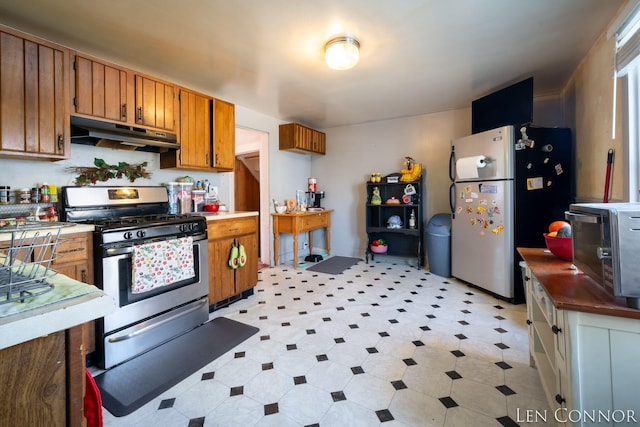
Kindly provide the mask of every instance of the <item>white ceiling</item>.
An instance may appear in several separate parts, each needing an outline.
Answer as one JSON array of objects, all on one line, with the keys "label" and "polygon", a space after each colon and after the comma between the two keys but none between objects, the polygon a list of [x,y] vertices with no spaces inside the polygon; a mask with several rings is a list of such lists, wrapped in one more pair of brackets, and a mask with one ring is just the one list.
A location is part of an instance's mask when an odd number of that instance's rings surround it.
[{"label": "white ceiling", "polygon": [[[624,0],[220,0],[0,0],[0,23],[5,24],[100,57],[221,98],[250,109],[287,121],[296,121],[321,129],[338,126],[470,107],[472,100],[533,75],[535,96],[558,94],[596,39],[602,34]],[[323,45],[330,37],[344,33],[354,34],[361,44],[361,61],[353,70],[333,71],[323,63]]]}]

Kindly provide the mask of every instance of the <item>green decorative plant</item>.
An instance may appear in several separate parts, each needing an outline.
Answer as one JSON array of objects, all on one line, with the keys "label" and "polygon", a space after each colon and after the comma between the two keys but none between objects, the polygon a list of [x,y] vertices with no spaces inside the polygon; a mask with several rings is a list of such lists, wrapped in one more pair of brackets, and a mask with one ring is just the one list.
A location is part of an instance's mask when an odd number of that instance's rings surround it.
[{"label": "green decorative plant", "polygon": [[83,185],[96,184],[98,181],[103,182],[113,179],[127,178],[130,182],[134,182],[138,178],[149,178],[152,174],[146,171],[147,162],[131,165],[125,162],[120,162],[114,165],[110,165],[102,159],[94,158],[94,163],[95,167],[72,167],[68,170],[79,174],[74,181],[76,185]]}]

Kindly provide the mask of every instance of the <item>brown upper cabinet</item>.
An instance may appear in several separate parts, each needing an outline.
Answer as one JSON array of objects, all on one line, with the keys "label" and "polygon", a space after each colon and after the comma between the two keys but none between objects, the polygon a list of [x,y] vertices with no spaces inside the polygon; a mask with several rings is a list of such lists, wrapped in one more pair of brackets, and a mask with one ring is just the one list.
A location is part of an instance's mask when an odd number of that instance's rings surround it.
[{"label": "brown upper cabinet", "polygon": [[177,168],[203,170],[211,170],[211,153],[212,149],[211,126],[211,112],[212,98],[183,88],[179,92],[180,128],[180,142],[181,148],[176,152],[161,153],[161,168]]},{"label": "brown upper cabinet", "polygon": [[73,101],[76,113],[126,123],[128,119],[128,93],[132,92],[128,86],[129,82],[127,70],[116,66],[104,63],[76,54],[73,66],[75,74],[75,95]]},{"label": "brown upper cabinet", "polygon": [[304,154],[320,154],[324,155],[326,150],[326,137],[325,133],[318,131],[296,123],[283,124],[279,126],[279,146],[280,150],[285,150],[297,152]]},{"label": "brown upper cabinet", "polygon": [[176,152],[161,153],[160,164],[162,168],[171,168],[210,171],[233,171],[235,164],[235,106],[227,102],[220,100],[182,88],[180,92],[180,137],[181,149]]},{"label": "brown upper cabinet", "polygon": [[176,124],[175,115],[178,110],[177,89],[175,85],[137,74],[135,76],[135,122],[137,124],[170,131],[176,131]]},{"label": "brown upper cabinet", "polygon": [[62,47],[0,26],[0,156],[4,157],[52,160],[60,160],[69,158],[69,114],[68,110],[69,90],[69,51]]},{"label": "brown upper cabinet", "polygon": [[142,126],[165,131],[176,132],[178,127],[176,114],[178,107],[177,86],[83,54],[76,53],[73,58],[73,76],[74,90],[72,110],[74,115],[89,116],[95,118],[136,126]]},{"label": "brown upper cabinet", "polygon": [[213,168],[217,170],[222,170],[233,171],[235,164],[235,105],[225,101],[214,99],[213,104]]}]

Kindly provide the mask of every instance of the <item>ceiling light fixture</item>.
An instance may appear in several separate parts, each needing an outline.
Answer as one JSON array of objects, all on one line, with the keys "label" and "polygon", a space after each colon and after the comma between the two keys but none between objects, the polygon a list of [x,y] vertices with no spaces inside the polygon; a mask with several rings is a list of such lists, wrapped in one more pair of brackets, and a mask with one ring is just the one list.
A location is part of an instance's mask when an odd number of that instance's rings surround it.
[{"label": "ceiling light fixture", "polygon": [[331,68],[337,70],[344,70],[352,68],[358,63],[360,43],[352,36],[347,35],[334,38],[328,41],[325,46],[325,57],[327,65]]}]

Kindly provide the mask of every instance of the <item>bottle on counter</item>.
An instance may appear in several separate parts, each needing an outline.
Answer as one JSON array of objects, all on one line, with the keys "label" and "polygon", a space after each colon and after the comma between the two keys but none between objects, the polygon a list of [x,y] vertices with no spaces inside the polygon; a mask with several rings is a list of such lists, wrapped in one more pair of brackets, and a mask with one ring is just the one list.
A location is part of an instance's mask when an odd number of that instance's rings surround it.
[{"label": "bottle on counter", "polygon": [[9,202],[10,186],[0,186],[0,204],[8,204]]},{"label": "bottle on counter", "polygon": [[34,203],[39,203],[41,199],[41,195],[40,191],[41,191],[39,187],[33,187],[31,190],[31,202]]},{"label": "bottle on counter", "polygon": [[48,186],[49,188],[50,202],[53,203],[57,203],[58,201],[58,190],[56,185],[50,185]]},{"label": "bottle on counter", "polygon": [[19,189],[18,195],[19,193],[20,203],[23,204],[27,204],[31,203],[31,190],[28,188],[24,188],[20,190]]},{"label": "bottle on counter", "polygon": [[49,187],[47,183],[45,181],[41,187],[40,202],[43,203],[50,203],[51,199],[49,191]]}]

